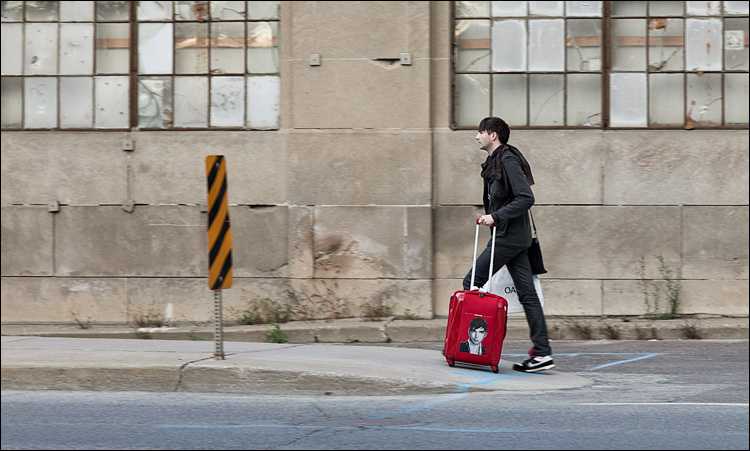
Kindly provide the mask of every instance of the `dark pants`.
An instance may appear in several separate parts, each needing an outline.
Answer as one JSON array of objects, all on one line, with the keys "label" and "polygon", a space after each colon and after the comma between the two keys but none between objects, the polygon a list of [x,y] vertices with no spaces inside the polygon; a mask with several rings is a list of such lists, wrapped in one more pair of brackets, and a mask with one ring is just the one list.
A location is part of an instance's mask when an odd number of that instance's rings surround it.
[{"label": "dark pants", "polygon": [[[503,265],[507,265],[517,291],[520,303],[523,307],[530,331],[530,338],[533,343],[533,353],[537,356],[546,356],[551,354],[546,323],[542,307],[533,284],[532,274],[528,258],[527,248],[522,248],[505,246],[501,243],[497,243],[495,249],[493,274],[499,270]],[[491,249],[491,240],[477,260],[474,286],[481,287],[488,281]],[[470,268],[463,281],[463,290],[470,290],[472,272]]]}]

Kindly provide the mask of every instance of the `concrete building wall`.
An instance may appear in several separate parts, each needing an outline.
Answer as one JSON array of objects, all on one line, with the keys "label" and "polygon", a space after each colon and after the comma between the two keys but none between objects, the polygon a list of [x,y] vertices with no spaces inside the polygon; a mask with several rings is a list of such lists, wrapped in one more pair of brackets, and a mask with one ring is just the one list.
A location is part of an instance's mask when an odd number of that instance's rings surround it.
[{"label": "concrete building wall", "polygon": [[[187,323],[211,319],[212,303],[206,280],[207,269],[204,155],[216,153],[226,155],[234,242],[234,288],[225,291],[226,317],[231,320],[254,308],[277,309],[299,319],[356,316],[387,312],[414,318],[446,314],[449,297],[471,264],[474,215],[481,201],[479,166],[485,155],[473,141],[473,132],[450,130],[450,17],[449,2],[283,2],[281,23],[282,93],[281,129],[277,131],[2,132],[2,319],[3,323],[92,321],[125,323],[154,314]],[[513,130],[510,141],[524,151],[534,168],[536,204],[534,211],[548,273],[543,278],[547,315],[636,315],[667,310],[678,289],[679,313],[748,315],[748,130]],[[410,51],[411,66],[386,60]],[[310,53],[321,54],[321,66],[308,65]]]}]

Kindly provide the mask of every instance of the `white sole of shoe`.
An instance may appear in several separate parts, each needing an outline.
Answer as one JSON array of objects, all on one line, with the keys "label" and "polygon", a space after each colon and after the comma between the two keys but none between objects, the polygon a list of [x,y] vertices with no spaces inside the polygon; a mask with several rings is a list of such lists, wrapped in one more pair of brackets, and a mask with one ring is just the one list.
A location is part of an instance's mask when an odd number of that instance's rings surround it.
[{"label": "white sole of shoe", "polygon": [[523,370],[517,370],[513,369],[516,371],[529,373],[533,372],[537,372],[551,369],[555,367],[555,366],[553,363],[552,365],[546,366],[539,368]]}]

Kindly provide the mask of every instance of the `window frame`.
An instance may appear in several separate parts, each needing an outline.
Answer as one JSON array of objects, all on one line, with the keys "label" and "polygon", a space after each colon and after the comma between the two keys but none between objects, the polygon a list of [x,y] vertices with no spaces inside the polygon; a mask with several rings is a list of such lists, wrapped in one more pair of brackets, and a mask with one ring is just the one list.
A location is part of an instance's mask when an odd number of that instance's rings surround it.
[{"label": "window frame", "polygon": [[[93,17],[91,21],[60,21],[60,2],[56,3],[57,19],[53,21],[27,21],[26,1],[23,5],[21,21],[7,21],[2,24],[22,24],[21,51],[22,74],[2,75],[2,79],[21,79],[21,127],[2,127],[2,132],[42,132],[46,131],[77,132],[100,132],[153,131],[165,132],[184,131],[278,131],[282,129],[283,69],[281,58],[283,48],[281,41],[284,2],[279,2],[279,13],[277,19],[247,19],[249,3],[245,2],[245,19],[215,20],[209,18],[203,21],[193,20],[175,20],[175,3],[172,1],[172,19],[168,21],[156,20],[142,21],[146,23],[171,23],[173,27],[172,57],[173,61],[172,71],[168,74],[139,74],[139,36],[138,1],[128,1],[128,20],[113,21],[115,20],[99,21],[97,18],[98,1],[94,1]],[[245,30],[244,36],[246,41],[249,24],[260,22],[274,22],[278,24],[278,42],[277,46],[279,57],[278,73],[250,75],[247,71],[247,55],[248,47],[243,47],[243,74],[219,74],[218,77],[227,76],[242,77],[245,93],[243,104],[244,117],[242,126],[211,126],[211,78],[218,76],[211,74],[210,48],[209,44],[209,68],[205,74],[176,74],[174,69],[176,62],[174,35],[175,23],[205,23],[210,28],[212,24],[227,23],[243,23]],[[172,90],[174,94],[174,81],[176,76],[198,76],[208,78],[207,127],[177,127],[173,125],[167,128],[139,127],[139,107],[138,102],[140,76],[146,77],[169,77],[172,81]],[[93,40],[92,73],[85,75],[60,75],[60,25],[64,23],[91,23],[94,28]],[[98,76],[128,76],[128,126],[117,128],[95,128],[96,90],[96,80]],[[96,68],[96,29],[98,23],[114,23],[129,24],[129,65],[127,74],[98,74]],[[278,125],[273,128],[256,128],[247,126],[247,79],[253,76],[276,76],[279,80],[279,116]],[[55,50],[57,55],[56,69],[54,74],[25,74],[25,45],[26,27],[27,23],[48,23],[57,25],[57,45]],[[61,127],[60,78],[85,77],[92,79],[92,127]],[[25,81],[28,78],[56,78],[57,126],[44,128],[29,128],[25,127],[26,99]],[[210,0],[207,4],[210,13]],[[174,98],[172,108],[174,114]]]},{"label": "window frame", "polygon": [[[529,99],[530,95],[529,83],[530,75],[539,74],[552,74],[564,76],[563,109],[563,123],[567,122],[568,93],[567,74],[585,74],[591,72],[568,71],[568,53],[565,45],[568,35],[568,19],[593,19],[592,17],[572,16],[563,15],[564,25],[564,59],[563,70],[554,72],[536,71],[492,72],[492,51],[490,47],[490,70],[485,72],[456,72],[456,38],[455,31],[457,22],[461,20],[489,20],[492,28],[492,22],[499,19],[492,16],[491,3],[489,16],[456,17],[456,0],[449,2],[450,15],[450,102],[450,129],[455,130],[476,130],[476,126],[458,126],[456,118],[456,75],[489,75],[489,114],[493,115],[493,76],[499,74],[526,74],[527,125],[512,127],[517,130],[642,130],[748,130],[748,124],[726,124],[726,75],[735,73],[744,74],[748,70],[728,70],[724,67],[726,59],[725,26],[727,19],[749,19],[749,15],[727,14],[721,1],[721,14],[713,16],[687,15],[687,3],[683,2],[682,15],[650,16],[650,2],[646,2],[646,16],[613,16],[612,0],[602,2],[602,16],[596,18],[601,20],[601,58],[602,62],[600,94],[601,112],[601,124],[597,126],[565,125],[529,125],[530,107]],[[688,71],[684,63],[687,56],[683,40],[683,69],[679,71],[650,71],[648,67],[650,44],[650,34],[648,28],[648,20],[654,18],[683,19],[683,38],[687,31],[687,18],[719,18],[722,24],[722,46],[721,59],[722,69],[718,71]],[[722,99],[721,114],[721,124],[712,126],[700,125],[689,127],[686,120],[682,125],[650,125],[650,74],[683,74],[683,117],[687,117],[687,80],[689,74],[720,74]],[[647,125],[643,127],[612,127],[610,117],[610,76],[613,72],[646,74],[646,117]],[[643,71],[612,71],[612,31],[613,21],[619,19],[638,19],[646,21],[645,47],[646,67]],[[503,16],[500,20],[526,20],[527,25],[532,16]],[[560,16],[533,16],[535,20],[544,19],[560,19]],[[528,26],[525,33],[529,33]]]}]

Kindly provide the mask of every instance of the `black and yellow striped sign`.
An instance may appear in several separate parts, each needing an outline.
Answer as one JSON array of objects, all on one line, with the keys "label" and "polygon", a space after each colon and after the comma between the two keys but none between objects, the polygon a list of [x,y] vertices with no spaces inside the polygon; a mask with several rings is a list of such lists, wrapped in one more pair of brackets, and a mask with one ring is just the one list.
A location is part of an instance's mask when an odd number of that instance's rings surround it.
[{"label": "black and yellow striped sign", "polygon": [[209,276],[208,280],[210,289],[215,290],[231,288],[232,282],[232,236],[229,217],[226,168],[226,163],[223,155],[210,155],[205,158],[206,172],[208,180],[208,239],[209,261]]}]

